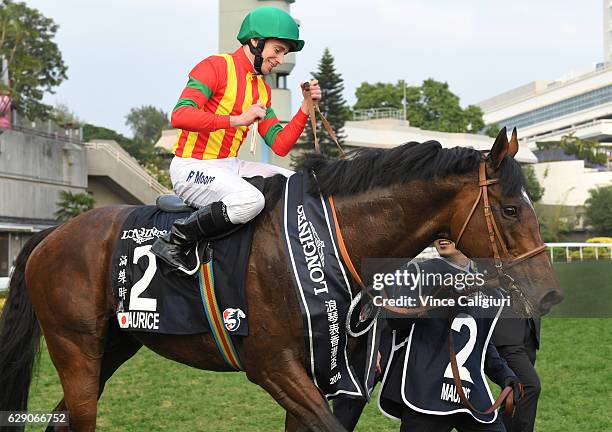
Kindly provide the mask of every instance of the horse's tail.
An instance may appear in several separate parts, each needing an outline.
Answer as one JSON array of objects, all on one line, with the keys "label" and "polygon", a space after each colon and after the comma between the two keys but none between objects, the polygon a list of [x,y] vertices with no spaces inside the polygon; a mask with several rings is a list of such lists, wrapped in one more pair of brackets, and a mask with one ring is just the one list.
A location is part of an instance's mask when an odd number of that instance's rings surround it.
[{"label": "horse's tail", "polygon": [[27,407],[28,396],[34,363],[38,356],[41,331],[31,302],[26,291],[25,280],[25,269],[29,256],[37,245],[56,228],[52,227],[36,234],[28,240],[18,255],[10,281],[7,301],[0,316],[0,390],[0,411],[25,411]]}]

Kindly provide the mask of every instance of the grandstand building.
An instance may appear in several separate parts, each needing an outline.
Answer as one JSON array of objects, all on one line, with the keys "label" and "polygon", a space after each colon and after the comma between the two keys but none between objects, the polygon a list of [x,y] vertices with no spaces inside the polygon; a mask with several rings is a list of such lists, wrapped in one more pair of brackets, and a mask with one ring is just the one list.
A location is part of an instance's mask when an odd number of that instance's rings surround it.
[{"label": "grandstand building", "polygon": [[603,60],[590,70],[579,74],[572,73],[553,81],[538,80],[489,98],[477,104],[483,109],[485,123],[518,129],[521,143],[535,150],[537,142],[559,141],[565,136],[571,135],[577,138],[599,143],[598,153],[605,153],[608,157],[608,166],[592,166],[574,157],[567,157],[560,153],[555,157],[549,153],[541,154],[540,159],[534,168],[538,180],[545,189],[541,202],[548,217],[557,217],[562,214],[561,220],[577,230],[585,229],[584,205],[589,196],[589,190],[599,187],[612,185],[612,78],[612,0],[603,0],[603,33],[604,45]]},{"label": "grandstand building", "polygon": [[150,176],[133,158],[114,141],[98,140],[85,143],[77,136],[44,132],[32,129],[25,129],[15,124],[8,128],[0,128],[0,291],[6,287],[11,269],[18,252],[33,233],[57,224],[55,215],[60,192],[67,191],[74,193],[90,192],[95,200],[95,207],[119,204],[153,204],[158,194],[167,193],[167,189]]}]

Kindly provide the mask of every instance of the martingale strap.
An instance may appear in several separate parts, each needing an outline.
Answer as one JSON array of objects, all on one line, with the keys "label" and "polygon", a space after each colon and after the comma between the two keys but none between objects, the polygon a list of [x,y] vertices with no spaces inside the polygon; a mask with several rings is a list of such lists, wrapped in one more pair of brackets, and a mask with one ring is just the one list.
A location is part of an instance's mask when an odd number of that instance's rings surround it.
[{"label": "martingale strap", "polygon": [[240,371],[244,370],[231,338],[224,325],[223,316],[218,304],[215,293],[213,265],[212,260],[202,265],[198,274],[199,285],[205,312],[212,333],[220,353],[222,357],[231,368]]}]

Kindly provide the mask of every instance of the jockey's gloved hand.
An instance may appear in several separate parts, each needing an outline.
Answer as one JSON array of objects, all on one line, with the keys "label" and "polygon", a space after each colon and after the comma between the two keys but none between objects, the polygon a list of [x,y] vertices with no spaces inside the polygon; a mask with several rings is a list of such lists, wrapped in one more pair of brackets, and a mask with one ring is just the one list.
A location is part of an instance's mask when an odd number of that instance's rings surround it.
[{"label": "jockey's gloved hand", "polygon": [[515,407],[520,400],[524,398],[524,391],[523,386],[518,377],[514,376],[509,376],[504,379],[503,388],[510,386],[513,390],[513,401]]}]

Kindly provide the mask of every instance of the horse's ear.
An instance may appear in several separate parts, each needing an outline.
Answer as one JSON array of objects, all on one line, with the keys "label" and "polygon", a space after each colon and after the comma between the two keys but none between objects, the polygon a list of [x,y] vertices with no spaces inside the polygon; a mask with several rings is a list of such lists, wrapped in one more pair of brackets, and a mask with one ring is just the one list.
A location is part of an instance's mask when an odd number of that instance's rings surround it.
[{"label": "horse's ear", "polygon": [[501,164],[504,158],[508,153],[509,147],[509,143],[507,137],[506,126],[500,130],[497,136],[490,153],[490,157],[493,167],[497,170]]},{"label": "horse's ear", "polygon": [[509,146],[508,155],[514,158],[514,157],[517,153],[519,149],[519,147],[517,131],[516,127],[514,127],[512,133],[511,138],[509,142]]}]

